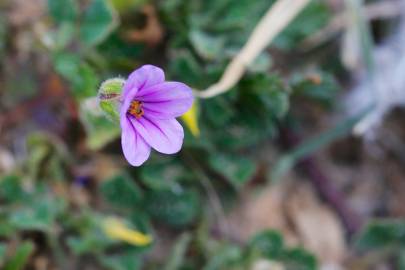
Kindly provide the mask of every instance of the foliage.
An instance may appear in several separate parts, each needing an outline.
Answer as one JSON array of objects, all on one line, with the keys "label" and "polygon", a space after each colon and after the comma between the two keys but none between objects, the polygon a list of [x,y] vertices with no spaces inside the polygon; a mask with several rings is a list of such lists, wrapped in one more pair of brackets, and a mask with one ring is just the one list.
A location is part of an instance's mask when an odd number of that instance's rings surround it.
[{"label": "foliage", "polygon": [[398,269],[403,269],[404,263],[405,241],[405,220],[401,219],[382,219],[380,220],[375,220],[370,222],[357,237],[356,246],[362,251],[375,251],[383,253],[383,257],[394,257],[397,265]]},{"label": "foliage", "polygon": [[[289,121],[289,112],[295,98],[306,98],[317,104],[332,108],[339,87],[333,75],[319,67],[314,68],[315,77],[295,66],[289,75],[273,69],[273,60],[269,51],[263,52],[236,86],[226,94],[207,100],[198,100],[198,104],[182,119],[186,133],[183,151],[175,156],[163,156],[155,152],[144,166],[135,169],[125,165],[119,146],[120,127],[117,123],[116,105],[100,98],[100,94],[111,93],[116,90],[99,84],[104,79],[126,75],[141,64],[152,63],[163,67],[169,80],[181,81],[196,89],[205,89],[220,78],[226,66],[246,41],[254,27],[275,0],[194,0],[125,1],[121,0],[48,0],[44,23],[47,33],[37,41],[41,46],[33,46],[34,53],[46,56],[47,72],[56,76],[67,92],[60,94],[51,92],[28,93],[39,96],[39,104],[64,109],[55,122],[66,122],[66,128],[55,132],[49,128],[49,118],[43,131],[24,137],[23,157],[18,167],[10,175],[0,175],[0,269],[24,269],[31,257],[49,249],[52,263],[62,265],[72,257],[77,258],[72,269],[84,269],[88,261],[98,267],[115,270],[154,269],[206,269],[251,269],[256,262],[262,260],[283,265],[284,269],[317,270],[317,259],[303,248],[286,246],[282,235],[278,231],[267,230],[252,237],[245,246],[213,233],[215,211],[212,196],[217,196],[220,204],[230,208],[241,193],[261,171],[261,165],[267,161],[260,153],[264,145],[269,145],[278,134],[280,125]],[[327,24],[331,14],[323,1],[313,1],[276,40],[273,48],[286,52],[296,51],[299,42]],[[378,249],[389,245],[400,246],[403,261],[403,224],[373,224],[359,239],[360,249]],[[156,46],[130,39],[147,22],[141,8],[146,3],[153,5],[164,35]],[[110,236],[103,225],[111,216],[120,221],[125,230],[151,236],[152,244],[141,244]],[[155,260],[153,251],[168,237],[170,254]],[[8,48],[3,43],[8,31],[0,15],[0,59]],[[17,89],[34,75],[23,73],[16,81]],[[20,97],[15,92],[5,99],[13,101],[31,98],[25,92]],[[108,165],[92,164],[108,155]],[[66,103],[48,105],[48,100],[62,100]],[[288,159],[286,167],[290,168],[296,161]],[[78,200],[79,194],[85,194],[83,201]],[[110,114],[107,118],[99,105]],[[34,114],[31,118],[34,123],[38,117]],[[318,149],[317,143],[309,148]],[[30,81],[30,85],[42,84]],[[11,242],[15,249],[7,247]],[[93,166],[95,171],[87,172]]]}]

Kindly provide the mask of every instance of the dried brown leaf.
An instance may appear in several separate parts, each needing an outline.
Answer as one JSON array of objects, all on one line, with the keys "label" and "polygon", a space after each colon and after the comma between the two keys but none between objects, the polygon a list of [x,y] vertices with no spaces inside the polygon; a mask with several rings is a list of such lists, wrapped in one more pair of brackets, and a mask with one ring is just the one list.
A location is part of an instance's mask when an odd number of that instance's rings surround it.
[{"label": "dried brown leaf", "polygon": [[139,30],[134,30],[126,32],[126,37],[129,41],[146,43],[149,47],[154,47],[161,42],[163,38],[164,32],[159,20],[154,6],[150,5],[145,5],[142,10],[146,17],[146,25],[143,29]]}]

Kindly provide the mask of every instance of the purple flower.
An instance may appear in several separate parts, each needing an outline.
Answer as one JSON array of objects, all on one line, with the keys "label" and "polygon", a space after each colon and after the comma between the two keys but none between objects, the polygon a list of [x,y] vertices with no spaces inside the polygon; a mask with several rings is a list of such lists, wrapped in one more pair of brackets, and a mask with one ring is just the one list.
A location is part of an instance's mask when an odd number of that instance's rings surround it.
[{"label": "purple flower", "polygon": [[183,128],[175,118],[180,116],[189,110],[193,102],[193,97],[191,89],[185,84],[178,82],[166,82],[164,73],[160,68],[150,65],[144,65],[130,74],[124,85],[122,96],[122,103],[120,111],[120,122],[122,131],[121,142],[124,155],[130,164],[134,166],[139,166],[147,160],[150,154],[152,148],[161,153],[168,154],[172,154],[178,152],[181,148],[184,136]]}]

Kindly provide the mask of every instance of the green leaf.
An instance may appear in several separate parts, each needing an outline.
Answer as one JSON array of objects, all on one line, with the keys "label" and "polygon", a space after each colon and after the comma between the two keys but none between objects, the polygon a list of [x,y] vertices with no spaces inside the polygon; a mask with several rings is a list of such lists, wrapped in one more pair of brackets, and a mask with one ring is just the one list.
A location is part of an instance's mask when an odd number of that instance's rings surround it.
[{"label": "green leaf", "polygon": [[[241,103],[247,108],[254,112],[256,106],[257,107],[262,108],[265,114],[270,114],[266,117],[270,116],[276,118],[282,118],[287,112],[289,108],[289,94],[282,82],[281,78],[277,75],[269,75],[265,73],[253,73],[242,80],[239,87]],[[262,114],[259,116],[265,118],[267,115]]]},{"label": "green leaf", "polygon": [[204,267],[203,270],[212,270],[231,269],[231,266],[234,266],[239,264],[241,259],[242,259],[242,253],[241,249],[237,246],[234,246],[226,245],[221,247],[220,247],[210,258],[207,263]]},{"label": "green leaf", "polygon": [[399,253],[399,256],[398,261],[399,259],[398,265],[398,269],[401,270],[405,270],[405,249],[401,249]]},{"label": "green leaf", "polygon": [[16,251],[12,258],[9,259],[6,263],[3,269],[6,270],[21,270],[25,269],[25,265],[27,264],[29,258],[33,252],[35,247],[33,243],[29,241],[26,241],[17,247]]},{"label": "green leaf", "polygon": [[168,189],[174,184],[178,182],[185,177],[187,173],[186,170],[182,164],[178,162],[163,162],[165,163],[151,164],[147,164],[141,167],[141,182],[150,188],[155,189]]},{"label": "green leaf", "polygon": [[214,127],[215,128],[223,126],[229,122],[231,120],[234,113],[232,109],[232,105],[224,96],[220,96],[213,99],[205,100],[204,100],[200,103],[204,105],[204,112],[205,116],[207,119]]},{"label": "green leaf", "polygon": [[68,220],[68,227],[73,231],[75,231],[79,234],[72,236],[68,237],[67,242],[68,247],[72,250],[75,255],[92,254],[96,254],[101,252],[116,242],[105,235],[105,234],[102,230],[102,223],[105,218],[93,211],[82,211],[79,215],[72,217]]},{"label": "green leaf", "polygon": [[252,64],[248,66],[247,70],[251,72],[258,73],[267,73],[270,69],[272,65],[272,59],[270,55],[266,50],[265,52],[263,52],[258,56],[256,58]]},{"label": "green leaf", "polygon": [[311,254],[305,250],[300,248],[294,248],[292,249],[288,249],[283,252],[281,261],[282,261],[284,265],[286,270],[316,270],[318,269],[317,265],[317,261],[315,257]]},{"label": "green leaf", "polygon": [[8,237],[14,234],[16,230],[16,228],[8,221],[6,217],[1,217],[0,220],[0,237]]},{"label": "green leaf", "polygon": [[0,243],[0,267],[2,267],[5,261],[6,257],[7,247],[5,243]]},{"label": "green leaf", "polygon": [[56,71],[71,83],[71,87],[73,92],[76,97],[81,99],[87,97],[95,96],[97,89],[98,79],[95,72],[91,66],[82,61],[78,55],[70,53],[59,53],[54,58],[54,64]]},{"label": "green leaf", "polygon": [[120,254],[112,255],[98,256],[99,261],[100,261],[103,266],[110,270],[134,270],[141,269],[141,259],[139,258],[139,254],[135,251],[127,251],[125,252],[121,252]]},{"label": "green leaf", "polygon": [[168,71],[173,74],[173,77],[177,80],[181,81],[189,85],[192,85],[196,87],[204,87],[207,82],[200,79],[204,73],[202,68],[197,61],[195,56],[191,52],[187,50],[182,50],[176,53],[176,57],[169,62],[169,67]]},{"label": "green leaf", "polygon": [[210,155],[209,162],[211,167],[221,174],[225,176],[235,188],[241,188],[253,177],[256,170],[256,164],[251,160],[242,156],[234,155],[227,155],[215,153]]},{"label": "green leaf", "polygon": [[236,89],[222,96],[201,103],[202,110],[201,115],[206,117],[206,121],[201,121],[201,125],[208,125],[202,127],[202,130],[208,130],[204,136],[223,150],[237,150],[258,144],[262,140],[267,139],[275,134],[277,126],[277,120],[284,117],[289,107],[289,94],[283,85],[282,80],[278,76],[259,73],[253,73],[245,76],[238,85]]},{"label": "green leaf", "polygon": [[17,209],[10,214],[9,221],[12,226],[21,230],[32,230],[47,231],[51,230],[58,215],[62,213],[66,207],[66,202],[59,198],[53,198],[45,196],[45,197],[35,199],[38,201],[33,201],[30,207]]},{"label": "green leaf", "polygon": [[191,224],[196,218],[200,210],[200,199],[197,192],[189,190],[184,190],[179,187],[175,187],[175,190],[162,190],[152,191],[147,194],[145,205],[147,211],[152,217],[158,221],[165,223],[174,227],[179,227]]},{"label": "green leaf", "polygon": [[22,184],[19,177],[18,177],[14,175],[8,175],[10,176],[5,176],[0,179],[0,199],[5,201],[9,203],[23,200],[26,194],[22,188],[21,186]]},{"label": "green leaf", "polygon": [[225,42],[224,38],[220,36],[216,37],[203,32],[198,30],[194,30],[190,32],[190,40],[192,44],[200,56],[208,60],[213,60],[218,58],[223,57],[223,53],[224,43]]},{"label": "green leaf", "polygon": [[61,50],[65,48],[73,39],[76,32],[76,27],[74,23],[69,21],[65,22],[62,22],[60,26],[53,36],[54,37],[55,45],[55,49],[57,50]]},{"label": "green leaf", "polygon": [[258,234],[254,236],[249,245],[251,252],[256,253],[265,257],[269,259],[273,259],[278,258],[283,250],[284,246],[284,242],[281,234],[275,231],[271,230],[267,230]]},{"label": "green leaf", "polygon": [[134,209],[129,217],[129,220],[132,225],[139,231],[145,234],[149,234],[150,235],[152,234],[151,230],[150,217],[147,213],[138,207],[136,208],[138,209]]},{"label": "green leaf", "polygon": [[363,230],[358,237],[356,243],[357,247],[363,250],[376,249],[388,248],[392,248],[405,247],[405,219],[393,219],[391,220],[376,220],[368,224]]},{"label": "green leaf", "polygon": [[101,193],[104,199],[110,203],[110,204],[119,208],[122,207],[127,209],[136,207],[142,199],[142,195],[141,191],[134,181],[128,175],[122,174],[123,175],[118,175],[110,179],[103,182],[100,188]]},{"label": "green leaf", "polygon": [[304,39],[310,35],[323,27],[327,24],[331,14],[327,6],[324,1],[320,0],[315,0],[308,4],[307,6],[283,31],[274,41],[275,46],[284,49],[292,49]]},{"label": "green leaf", "polygon": [[5,16],[1,16],[0,19],[0,58],[3,59],[6,47],[7,28],[6,20]]},{"label": "green leaf", "polygon": [[145,45],[141,43],[128,42],[124,35],[118,31],[113,31],[102,43],[97,46],[98,51],[103,53],[102,54],[98,54],[100,62],[104,65],[108,65],[110,67],[114,67],[114,70],[125,70],[125,74],[129,71],[134,69],[135,66],[139,66],[141,64],[139,61],[144,55],[147,49]]},{"label": "green leaf", "polygon": [[77,1],[75,0],[48,0],[48,9],[50,14],[55,22],[60,23],[62,23],[68,21],[72,22],[76,19],[78,11]]},{"label": "green leaf", "polygon": [[76,54],[64,53],[60,53],[62,54],[57,54],[54,58],[54,63],[56,71],[69,81],[73,82],[75,81],[77,76],[80,76],[79,70],[80,60],[79,56],[75,55]]},{"label": "green leaf", "polygon": [[78,237],[74,236],[68,238],[67,243],[68,247],[72,250],[75,255],[92,254],[97,253],[102,251],[108,247],[113,244],[113,241],[108,239],[100,230],[91,230],[85,234]]},{"label": "green leaf", "polygon": [[318,101],[323,105],[328,107],[332,106],[337,94],[339,88],[336,81],[332,75],[328,73],[324,72],[314,72],[308,75],[304,75],[300,73],[293,76],[291,83],[292,93],[294,94],[308,97],[314,100]]},{"label": "green leaf", "polygon": [[72,237],[68,237],[66,243],[69,248],[75,255],[79,255],[84,254],[91,251],[95,252],[97,250],[92,248],[97,246],[97,242],[93,242],[90,237],[81,238],[83,237],[76,237],[70,236]]},{"label": "green leaf", "polygon": [[80,37],[82,42],[86,45],[90,47],[98,44],[106,38],[114,29],[118,25],[117,17],[115,11],[111,5],[108,0],[93,0],[90,5],[85,11],[80,27]]},{"label": "green leaf", "polygon": [[147,3],[150,0],[134,0],[130,1],[126,0],[112,0],[112,4],[114,7],[119,13],[130,12],[143,5]]},{"label": "green leaf", "polygon": [[80,111],[80,119],[83,124],[86,131],[86,142],[89,148],[93,150],[98,150],[115,139],[119,137],[121,130],[118,124],[112,121],[108,120],[103,112],[99,107],[97,103],[98,103],[96,98],[91,98],[81,102]]},{"label": "green leaf", "polygon": [[[183,1],[183,7],[179,4],[172,5],[171,9],[167,10],[168,16],[172,15],[171,21],[175,21],[174,25],[178,30],[185,23],[180,21],[186,17],[186,22],[191,25],[192,29],[197,29],[204,32],[221,36],[227,44],[227,48],[232,47],[239,48],[245,43],[253,28],[272,3],[273,0],[260,1],[240,0],[236,1],[225,0],[219,1],[207,0],[205,1]],[[184,10],[188,11],[183,14],[179,13]],[[225,58],[222,54],[220,58]]]}]

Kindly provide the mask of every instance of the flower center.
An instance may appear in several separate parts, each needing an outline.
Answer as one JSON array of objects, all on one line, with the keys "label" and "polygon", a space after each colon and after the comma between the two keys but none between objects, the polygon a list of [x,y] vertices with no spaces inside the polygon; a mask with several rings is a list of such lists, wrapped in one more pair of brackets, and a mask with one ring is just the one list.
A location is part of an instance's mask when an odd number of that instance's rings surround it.
[{"label": "flower center", "polygon": [[135,101],[132,101],[130,106],[127,112],[133,116],[138,119],[141,118],[144,113],[144,110],[142,108],[142,102],[134,100]]}]

